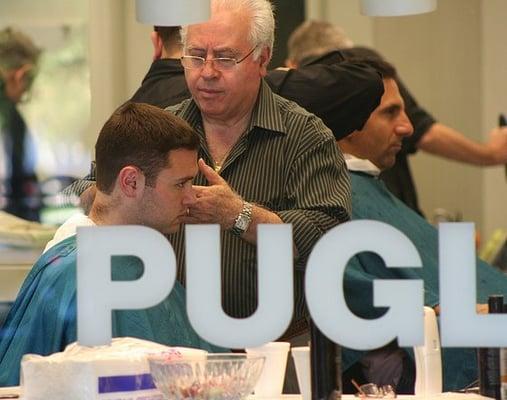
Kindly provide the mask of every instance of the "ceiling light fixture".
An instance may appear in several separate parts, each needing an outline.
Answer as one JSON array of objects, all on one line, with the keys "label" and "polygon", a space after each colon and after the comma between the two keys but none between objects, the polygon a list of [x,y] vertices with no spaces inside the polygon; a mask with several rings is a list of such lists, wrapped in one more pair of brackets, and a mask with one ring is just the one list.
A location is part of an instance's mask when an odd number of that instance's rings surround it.
[{"label": "ceiling light fixture", "polygon": [[145,24],[160,26],[175,26],[191,24],[203,22],[208,20],[210,16],[210,0],[136,0],[136,18],[138,22]]},{"label": "ceiling light fixture", "polygon": [[400,16],[427,13],[435,10],[437,5],[436,0],[361,0],[361,14],[369,16]]}]

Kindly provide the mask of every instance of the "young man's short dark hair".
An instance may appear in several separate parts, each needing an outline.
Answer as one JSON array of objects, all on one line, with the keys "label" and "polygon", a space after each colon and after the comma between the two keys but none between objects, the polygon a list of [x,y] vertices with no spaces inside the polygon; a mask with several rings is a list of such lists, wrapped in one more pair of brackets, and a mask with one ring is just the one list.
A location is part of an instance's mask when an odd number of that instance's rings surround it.
[{"label": "young man's short dark hair", "polygon": [[186,122],[170,113],[148,104],[128,102],[117,109],[105,124],[100,132],[95,148],[96,152],[96,179],[97,189],[105,193],[110,193],[120,170],[128,165],[136,166],[143,172],[147,185],[153,185],[159,173],[163,168],[168,166],[168,155],[169,151],[181,148],[192,150],[197,150],[199,146],[199,138],[193,130]]}]

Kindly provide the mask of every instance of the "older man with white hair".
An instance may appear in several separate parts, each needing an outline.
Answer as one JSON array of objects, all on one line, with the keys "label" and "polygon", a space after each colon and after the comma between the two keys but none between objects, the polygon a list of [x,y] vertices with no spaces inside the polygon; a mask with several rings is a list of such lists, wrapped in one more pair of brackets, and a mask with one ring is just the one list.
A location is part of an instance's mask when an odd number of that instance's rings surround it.
[{"label": "older man with white hair", "polygon": [[[267,223],[292,223],[296,258],[295,277],[296,306],[295,315],[288,337],[306,331],[306,324],[303,294],[303,267],[314,244],[326,231],[350,217],[350,186],[342,154],[334,144],[333,134],[319,119],[294,103],[274,94],[264,80],[271,55],[274,37],[274,18],[271,3],[266,0],[211,0],[211,19],[205,23],[184,27],[182,31],[183,51],[182,64],[185,69],[185,76],[192,98],[167,109],[188,121],[200,137],[201,142],[199,168],[200,172],[195,180],[197,199],[190,207],[186,223],[216,223],[221,225],[223,306],[226,313],[238,318],[249,316],[257,308],[257,266],[256,253],[257,225]],[[178,255],[179,279],[184,279],[183,233],[169,237]]]}]

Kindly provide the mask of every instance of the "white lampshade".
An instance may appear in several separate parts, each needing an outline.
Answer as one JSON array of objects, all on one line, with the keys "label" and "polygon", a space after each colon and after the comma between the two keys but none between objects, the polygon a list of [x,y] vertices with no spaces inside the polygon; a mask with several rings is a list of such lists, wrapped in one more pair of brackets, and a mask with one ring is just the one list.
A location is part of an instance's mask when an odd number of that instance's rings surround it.
[{"label": "white lampshade", "polygon": [[203,22],[208,20],[210,16],[210,0],[136,0],[136,17],[138,22],[151,25],[164,26],[174,26],[191,24]]},{"label": "white lampshade", "polygon": [[369,16],[397,16],[419,14],[430,12],[436,10],[436,0],[361,0],[361,14]]}]

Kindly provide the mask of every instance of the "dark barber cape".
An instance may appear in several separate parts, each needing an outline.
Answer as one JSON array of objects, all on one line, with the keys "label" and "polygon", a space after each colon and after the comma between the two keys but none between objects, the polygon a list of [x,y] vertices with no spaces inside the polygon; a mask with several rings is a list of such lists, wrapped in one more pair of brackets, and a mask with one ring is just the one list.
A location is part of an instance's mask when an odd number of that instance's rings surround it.
[{"label": "dark barber cape", "polygon": [[[76,267],[77,253],[76,235],[73,235],[46,251],[34,265],[24,282],[4,326],[0,331],[0,387],[19,385],[20,361],[23,355],[28,353],[46,355],[61,351],[69,344],[77,339]],[[181,285],[177,282],[170,294],[158,304],[146,309],[124,310],[115,310],[112,314],[112,337],[130,336],[172,346],[182,346],[200,348],[210,351],[226,351],[202,340],[193,329],[186,314],[185,293]],[[116,281],[130,281],[138,279],[143,273],[142,261],[136,257],[123,256],[112,258],[111,278]]]},{"label": "dark barber cape", "polygon": [[269,73],[266,80],[274,92],[297,103],[304,108],[321,118],[332,131],[338,141],[355,130],[361,129],[371,113],[379,104],[384,91],[383,84],[380,74],[370,67],[358,62],[346,62],[340,51],[334,51],[316,58],[305,59],[299,69],[283,70],[274,70]]},{"label": "dark barber cape", "polygon": [[[391,194],[381,180],[358,171],[350,171],[352,188],[353,220],[373,220],[387,223],[405,234],[417,248],[422,261],[423,268],[386,268],[382,259],[374,253],[362,253],[352,258],[347,267],[344,286],[347,303],[354,313],[364,318],[376,318],[386,310],[373,307],[373,281],[377,279],[422,279],[424,283],[424,304],[433,307],[439,303],[439,291],[438,272],[439,268],[438,251],[438,231],[429,223]],[[442,349],[443,365],[444,391],[458,390],[473,382],[477,377],[477,362],[475,348],[453,348],[447,347]],[[477,258],[477,287],[476,298],[478,303],[487,303],[488,295],[493,294],[507,295],[507,277],[500,271]],[[361,358],[364,353],[347,349],[342,352],[344,371]]]},{"label": "dark barber cape", "polygon": [[[383,92],[383,85],[380,75],[371,68],[360,63],[344,61],[341,52],[335,51],[318,58],[307,60],[300,69],[282,70],[273,70],[268,73],[266,81],[273,91],[281,96],[293,101],[324,120],[338,140],[357,129],[361,129],[371,113],[378,105]],[[177,104],[190,96],[184,77],[184,71],[179,59],[160,59],[153,62],[140,87],[130,100],[136,102],[143,102],[163,108]]]}]

